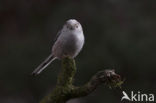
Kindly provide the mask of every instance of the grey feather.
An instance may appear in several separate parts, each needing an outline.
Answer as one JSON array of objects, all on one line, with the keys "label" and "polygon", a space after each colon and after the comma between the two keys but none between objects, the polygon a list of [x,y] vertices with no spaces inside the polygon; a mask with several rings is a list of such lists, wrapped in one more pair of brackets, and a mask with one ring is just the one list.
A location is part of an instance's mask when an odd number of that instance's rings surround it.
[{"label": "grey feather", "polygon": [[53,57],[52,54],[50,55],[37,67],[32,73],[32,75],[37,75],[41,73],[50,63],[56,59],[56,57]]}]

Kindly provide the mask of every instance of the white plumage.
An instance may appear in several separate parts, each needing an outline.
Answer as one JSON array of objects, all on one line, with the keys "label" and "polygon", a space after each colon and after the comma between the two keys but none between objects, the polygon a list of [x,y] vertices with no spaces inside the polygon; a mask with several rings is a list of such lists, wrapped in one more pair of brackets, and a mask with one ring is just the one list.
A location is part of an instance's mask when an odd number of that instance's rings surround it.
[{"label": "white plumage", "polygon": [[69,19],[71,20],[67,20],[62,29],[58,34],[57,37],[58,35],[58,37],[55,42],[52,48],[52,53],[33,71],[33,74],[37,75],[38,74],[44,70],[50,63],[56,59],[61,59],[67,56],[71,57],[72,58],[76,57],[78,55],[82,48],[84,44],[84,39],[83,30],[81,25],[78,21],[74,19]]}]

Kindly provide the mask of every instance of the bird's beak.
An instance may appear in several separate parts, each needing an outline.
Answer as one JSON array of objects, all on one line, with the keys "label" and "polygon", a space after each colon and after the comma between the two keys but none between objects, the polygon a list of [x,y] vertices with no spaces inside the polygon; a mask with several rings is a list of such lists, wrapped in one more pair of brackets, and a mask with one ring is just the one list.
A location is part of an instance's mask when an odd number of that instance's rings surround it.
[{"label": "bird's beak", "polygon": [[76,28],[74,26],[70,26],[69,28],[70,30],[74,30]]}]

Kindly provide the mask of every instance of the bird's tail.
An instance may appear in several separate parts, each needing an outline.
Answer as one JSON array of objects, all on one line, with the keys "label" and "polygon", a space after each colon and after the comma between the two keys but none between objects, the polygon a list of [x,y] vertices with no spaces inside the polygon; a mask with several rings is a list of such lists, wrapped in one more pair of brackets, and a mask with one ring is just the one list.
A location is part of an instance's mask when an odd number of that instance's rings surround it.
[{"label": "bird's tail", "polygon": [[48,65],[56,59],[57,58],[52,56],[54,55],[50,54],[37,68],[32,72],[32,75],[37,75],[41,73]]}]

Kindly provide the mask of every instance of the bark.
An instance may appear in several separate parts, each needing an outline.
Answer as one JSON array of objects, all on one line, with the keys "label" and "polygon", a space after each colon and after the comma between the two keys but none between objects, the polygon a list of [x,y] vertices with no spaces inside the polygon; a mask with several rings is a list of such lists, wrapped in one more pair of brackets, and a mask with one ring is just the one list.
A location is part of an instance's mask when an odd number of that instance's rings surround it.
[{"label": "bark", "polygon": [[64,103],[70,99],[75,98],[82,97],[87,95],[94,91],[99,85],[104,84],[105,84],[110,87],[120,87],[120,86],[123,82],[121,80],[119,75],[114,72],[116,71],[112,70],[105,70],[97,72],[85,85],[78,87],[73,85],[73,82],[74,76],[76,72],[76,65],[74,59],[72,59],[68,57],[67,57],[62,60],[62,68],[60,74],[58,75],[57,82],[55,89],[49,94],[43,98],[40,102],[41,103]]}]

